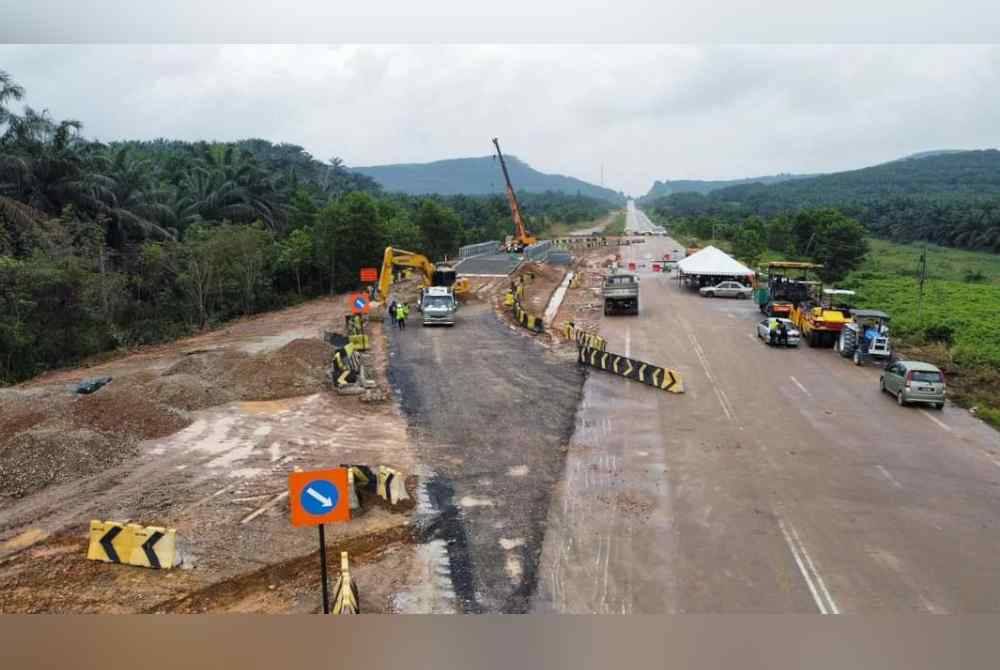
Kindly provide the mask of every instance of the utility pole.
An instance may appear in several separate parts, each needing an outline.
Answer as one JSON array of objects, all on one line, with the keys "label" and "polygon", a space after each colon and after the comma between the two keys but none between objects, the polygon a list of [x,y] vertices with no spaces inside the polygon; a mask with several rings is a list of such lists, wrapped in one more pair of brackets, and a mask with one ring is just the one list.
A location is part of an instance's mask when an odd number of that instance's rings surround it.
[{"label": "utility pole", "polygon": [[927,246],[925,241],[923,245],[921,255],[918,264],[918,280],[919,284],[918,305],[918,323],[921,323],[922,309],[922,305],[924,293],[924,288],[926,277],[927,267],[926,254]]}]

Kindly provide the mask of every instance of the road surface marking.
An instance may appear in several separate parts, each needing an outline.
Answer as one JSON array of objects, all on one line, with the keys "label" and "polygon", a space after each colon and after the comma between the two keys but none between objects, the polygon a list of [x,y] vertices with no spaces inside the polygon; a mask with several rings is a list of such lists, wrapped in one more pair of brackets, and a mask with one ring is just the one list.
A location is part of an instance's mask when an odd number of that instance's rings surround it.
[{"label": "road surface marking", "polygon": [[727,316],[730,318],[734,319],[736,318],[734,314],[730,313],[727,313]]},{"label": "road surface marking", "polygon": [[631,358],[631,352],[630,348],[631,338],[630,328],[627,327],[625,337],[625,358]]},{"label": "road surface marking", "polygon": [[754,340],[758,339],[758,336],[749,333],[747,334],[750,339]]},{"label": "road surface marking", "polygon": [[881,465],[876,465],[877,469],[883,474],[885,478],[898,488],[902,488],[902,486],[891,474],[888,470]]},{"label": "road surface marking", "polygon": [[925,410],[921,409],[920,412],[924,414],[928,418],[944,430],[948,432],[952,432],[952,428],[935,417]]},{"label": "road surface marking", "polygon": [[778,522],[787,544],[804,578],[818,608],[822,614],[839,614],[839,610],[829,593],[823,581],[794,528],[790,524],[786,527],[785,522],[779,517]]},{"label": "road surface marking", "polygon": [[811,393],[793,376],[789,377],[792,381],[802,392],[811,397]]},{"label": "road surface marking", "polygon": [[729,420],[733,420],[733,416],[727,406],[725,401],[719,388],[713,385],[713,389],[715,392],[722,408],[726,416]]}]

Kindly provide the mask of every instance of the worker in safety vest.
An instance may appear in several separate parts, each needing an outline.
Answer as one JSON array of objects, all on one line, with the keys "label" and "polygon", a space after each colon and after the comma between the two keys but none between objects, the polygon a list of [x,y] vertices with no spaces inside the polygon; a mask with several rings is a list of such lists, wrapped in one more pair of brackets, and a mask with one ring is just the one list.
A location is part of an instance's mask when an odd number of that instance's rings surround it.
[{"label": "worker in safety vest", "polygon": [[779,320],[776,318],[772,318],[769,323],[769,343],[774,346],[777,342],[779,333]]}]

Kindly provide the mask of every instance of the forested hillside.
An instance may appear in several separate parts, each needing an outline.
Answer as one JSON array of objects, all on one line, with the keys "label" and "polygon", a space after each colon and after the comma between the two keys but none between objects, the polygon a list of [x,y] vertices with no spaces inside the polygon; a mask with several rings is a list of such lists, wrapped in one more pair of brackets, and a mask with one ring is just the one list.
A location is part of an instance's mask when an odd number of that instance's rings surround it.
[{"label": "forested hillside", "polygon": [[[307,296],[355,288],[361,266],[378,264],[386,244],[421,251],[436,259],[455,253],[460,244],[500,238],[511,232],[510,213],[503,197],[419,197],[384,194],[371,178],[348,170],[338,158],[319,162],[299,146],[254,139],[233,143],[157,141],[101,143],[87,140],[78,121],[60,120],[30,107],[14,108],[26,94],[10,76],[0,70],[0,316],[0,383],[25,379],[49,367],[70,364],[95,353],[173,338],[228,319],[286,305]],[[614,206],[603,199],[551,194],[522,194],[524,211],[538,231],[555,222],[577,222],[602,217]]]},{"label": "forested hillside", "polygon": [[[354,168],[354,171],[374,178],[386,191],[420,195],[425,194],[458,195],[499,194],[504,192],[505,184],[500,165],[493,155],[484,157],[443,160],[427,163],[386,165]],[[541,173],[514,156],[504,155],[513,185],[520,192],[556,192],[569,195],[580,195],[607,200],[623,206],[625,199],[623,194],[572,177]]]},{"label": "forested hillside", "polygon": [[754,183],[765,184],[771,184],[798,179],[808,178],[813,175],[780,174],[776,175],[728,180],[675,180],[655,181],[649,192],[639,202],[644,202],[650,199],[668,196],[675,193],[696,193],[705,194],[732,186]]},{"label": "forested hillside", "polygon": [[868,168],[769,185],[751,184],[730,187],[706,194],[676,194],[647,203],[646,207],[666,217],[710,217],[726,222],[737,222],[751,215],[767,217],[817,207],[833,207],[862,222],[874,235],[899,242],[924,240],[946,246],[1000,252],[1000,151],[986,150],[942,153],[896,161]]}]

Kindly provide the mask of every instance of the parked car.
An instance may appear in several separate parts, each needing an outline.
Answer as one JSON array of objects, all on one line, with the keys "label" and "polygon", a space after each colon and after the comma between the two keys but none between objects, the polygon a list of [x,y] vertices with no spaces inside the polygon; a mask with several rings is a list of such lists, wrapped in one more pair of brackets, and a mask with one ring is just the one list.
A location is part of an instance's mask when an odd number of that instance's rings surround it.
[{"label": "parked car", "polygon": [[729,297],[750,299],[752,292],[752,288],[747,287],[736,281],[724,281],[714,286],[702,287],[699,292],[706,297]]},{"label": "parked car", "polygon": [[787,346],[798,346],[801,339],[801,332],[796,328],[791,320],[784,318],[769,318],[761,321],[756,325],[756,331],[757,337],[763,340],[766,344],[770,344],[770,326],[772,321],[783,322],[787,329]]},{"label": "parked car", "polygon": [[943,374],[940,369],[931,364],[917,361],[898,361],[885,368],[880,377],[880,389],[895,396],[900,407],[909,403],[920,403],[929,404],[938,409],[943,409],[946,393],[946,386]]}]

